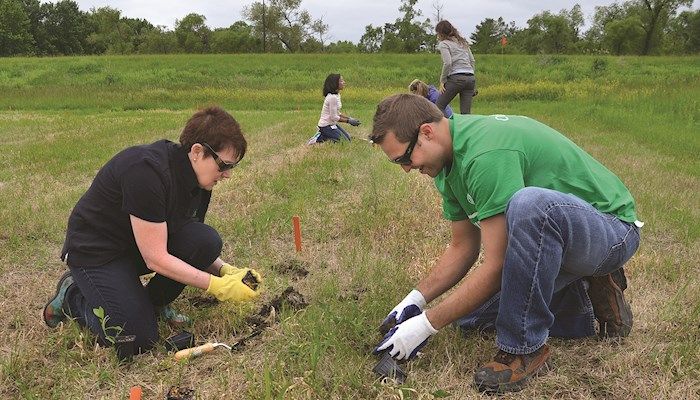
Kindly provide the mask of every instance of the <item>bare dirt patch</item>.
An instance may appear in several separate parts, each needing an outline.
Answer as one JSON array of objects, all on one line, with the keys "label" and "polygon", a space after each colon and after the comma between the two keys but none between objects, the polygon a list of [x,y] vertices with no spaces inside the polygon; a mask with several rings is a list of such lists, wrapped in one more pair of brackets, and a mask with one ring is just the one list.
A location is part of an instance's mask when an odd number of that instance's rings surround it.
[{"label": "bare dirt patch", "polygon": [[242,350],[249,341],[263,333],[267,328],[279,322],[278,312],[284,307],[294,310],[299,310],[304,308],[309,305],[304,296],[291,286],[285,289],[280,295],[274,298],[268,303],[262,306],[258,312],[246,318],[244,325],[249,329],[237,335],[237,340],[232,347],[235,350]]},{"label": "bare dirt patch", "polygon": [[281,262],[277,264],[271,266],[271,270],[277,273],[284,275],[290,276],[294,279],[299,279],[304,277],[308,275],[308,263],[294,259],[290,259]]}]

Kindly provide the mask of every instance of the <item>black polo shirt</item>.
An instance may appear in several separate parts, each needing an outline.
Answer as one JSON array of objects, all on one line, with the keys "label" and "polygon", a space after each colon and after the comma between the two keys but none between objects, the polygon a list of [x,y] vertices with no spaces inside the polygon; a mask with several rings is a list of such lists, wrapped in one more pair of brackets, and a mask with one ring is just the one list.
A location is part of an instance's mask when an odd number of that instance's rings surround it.
[{"label": "black polo shirt", "polygon": [[200,188],[186,151],[177,144],[167,140],[161,140],[151,144],[127,148],[116,155],[102,167],[89,188],[75,206],[69,218],[66,238],[61,256],[71,266],[100,266],[122,255],[139,255],[130,221],[130,215],[152,222],[167,222],[169,235],[179,230],[187,223],[193,221],[203,222],[210,200],[211,192]]}]

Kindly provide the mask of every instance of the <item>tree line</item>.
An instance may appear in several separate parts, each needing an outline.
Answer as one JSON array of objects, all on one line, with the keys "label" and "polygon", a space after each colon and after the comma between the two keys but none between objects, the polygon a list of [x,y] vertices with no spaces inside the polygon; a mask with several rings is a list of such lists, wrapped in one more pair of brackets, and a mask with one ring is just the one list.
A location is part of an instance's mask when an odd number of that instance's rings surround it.
[{"label": "tree line", "polygon": [[[413,53],[435,51],[434,23],[442,18],[443,6],[437,2],[433,4],[435,13],[433,23],[416,8],[416,0],[402,0],[396,20],[379,26],[367,25],[359,42],[343,41],[330,41],[330,27],[322,18],[315,19],[301,5],[302,0],[270,0],[253,2],[243,9],[243,19],[226,28],[209,29],[203,15],[191,13],[176,21],[173,29],[155,25],[144,19],[124,17],[120,10],[110,7],[94,8],[87,12],[80,10],[77,3],[71,0],[43,3],[38,0],[0,0],[0,56],[30,55],[35,56],[102,54],[228,53],[275,52],[367,52]],[[700,53],[700,10],[679,10],[693,5],[693,0],[629,0],[625,2],[596,7],[590,28],[583,32],[584,18],[580,5],[558,12],[544,11],[531,17],[524,28],[501,18],[486,18],[479,23],[470,37],[474,53],[540,54],[695,54]]]}]

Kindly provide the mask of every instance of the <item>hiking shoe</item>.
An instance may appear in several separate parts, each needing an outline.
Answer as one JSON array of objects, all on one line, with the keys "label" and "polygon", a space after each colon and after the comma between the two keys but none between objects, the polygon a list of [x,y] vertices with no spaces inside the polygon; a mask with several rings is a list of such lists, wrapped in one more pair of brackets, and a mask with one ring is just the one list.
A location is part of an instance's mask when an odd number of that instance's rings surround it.
[{"label": "hiking shoe", "polygon": [[169,305],[161,307],[158,311],[159,318],[167,322],[169,326],[175,329],[183,328],[188,326],[192,323],[191,319],[187,316],[181,313],[179,313],[176,309]]},{"label": "hiking shoe", "polygon": [[62,275],[58,282],[55,296],[45,305],[43,312],[43,319],[47,326],[54,328],[58,326],[60,322],[64,321],[67,317],[64,306],[67,290],[75,285],[70,270]]},{"label": "hiking shoe", "polygon": [[524,355],[519,355],[511,354],[501,350],[495,355],[494,359],[477,370],[474,376],[474,382],[480,392],[493,393],[497,393],[514,392],[523,389],[528,380],[539,373],[548,371],[549,369],[547,362],[550,356],[550,352],[549,347],[545,344],[539,349],[532,353]]},{"label": "hiking shoe", "polygon": [[607,338],[622,337],[628,336],[631,330],[633,322],[633,317],[630,305],[625,299],[623,292],[627,287],[627,281],[622,267],[617,270],[604,276],[587,278],[590,284],[588,292],[593,308],[595,316],[599,323],[599,336]]}]

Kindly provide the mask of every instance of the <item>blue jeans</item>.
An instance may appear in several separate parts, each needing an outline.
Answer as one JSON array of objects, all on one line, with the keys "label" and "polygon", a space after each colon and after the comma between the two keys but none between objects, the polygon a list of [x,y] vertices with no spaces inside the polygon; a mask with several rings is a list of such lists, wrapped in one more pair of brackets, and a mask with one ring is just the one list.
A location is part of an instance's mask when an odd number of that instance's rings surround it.
[{"label": "blue jeans", "polygon": [[338,125],[328,125],[330,126],[318,127],[321,134],[317,140],[317,144],[318,143],[326,141],[338,142],[344,140],[350,141],[351,139],[350,135],[341,127]]},{"label": "blue jeans", "polygon": [[593,309],[587,293],[587,283],[584,277],[605,275],[620,268],[638,249],[640,238],[638,229],[635,224],[622,221],[613,215],[601,213],[589,204],[573,195],[536,187],[527,187],[516,192],[509,202],[506,210],[507,232],[507,245],[502,276],[501,291],[475,311],[456,322],[463,329],[496,327],[498,349],[514,354],[528,354],[540,348],[550,336],[581,337],[595,334]]},{"label": "blue jeans", "polygon": [[[122,335],[136,335],[135,343],[136,351],[141,352],[150,349],[159,339],[156,316],[156,308],[170,304],[183,290],[186,285],[156,273],[145,288],[141,283],[140,276],[151,272],[138,252],[134,254],[126,254],[101,266],[69,266],[77,288],[67,291],[66,298],[69,313],[81,326],[85,326],[97,336],[101,344],[109,346],[99,320],[91,310],[100,306],[109,318],[106,322],[107,326],[123,328]],[[208,225],[197,222],[187,223],[180,231],[168,235],[168,252],[198,269],[205,270],[216,260],[222,250],[222,242],[218,233]],[[114,328],[108,329],[111,336],[118,331]]]}]

